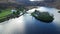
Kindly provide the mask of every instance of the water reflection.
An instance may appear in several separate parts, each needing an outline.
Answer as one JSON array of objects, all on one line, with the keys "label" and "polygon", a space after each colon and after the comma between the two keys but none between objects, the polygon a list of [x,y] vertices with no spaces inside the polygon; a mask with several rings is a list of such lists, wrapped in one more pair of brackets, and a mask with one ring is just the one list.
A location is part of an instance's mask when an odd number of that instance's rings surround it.
[{"label": "water reflection", "polygon": [[[8,21],[6,21],[0,24],[1,25],[0,29],[1,28],[0,32],[1,32],[0,34],[11,34],[15,33],[15,31],[18,31],[22,33],[20,34],[24,33],[25,25],[23,20],[23,16],[22,16],[18,18],[11,19]],[[3,31],[1,31],[1,30],[2,30]],[[16,34],[17,34],[18,33],[16,33]]]},{"label": "water reflection", "polygon": [[[57,31],[54,23],[47,23],[49,24],[41,22],[32,17],[33,16],[26,15],[24,18],[24,20],[26,24],[26,28],[27,34],[50,34],[54,33],[52,34],[57,34],[58,31]],[[29,16],[29,17],[28,18],[28,16]],[[30,19],[29,20],[29,18],[30,18]],[[33,18],[33,19],[32,20],[32,18]],[[56,32],[57,33],[55,33],[55,32]]]},{"label": "water reflection", "polygon": [[[59,17],[60,19],[60,14],[57,12],[58,10],[54,8],[41,7],[37,8],[35,8],[28,11],[27,10],[28,14],[25,14],[21,16],[18,18],[14,18],[9,20],[2,23],[0,23],[0,34],[26,34],[24,33],[29,34],[60,34],[60,21]],[[53,22],[51,23],[44,23],[38,20],[36,20],[33,16],[32,17],[30,13],[34,12],[35,9],[42,11],[42,10],[47,11],[50,13],[54,14],[54,18],[55,18]]]},{"label": "water reflection", "polygon": [[[30,26],[25,27],[27,28],[27,33],[30,34],[60,34],[59,31],[60,33],[60,21],[59,17],[60,19],[60,14],[58,13],[58,9],[52,8],[42,7],[38,7],[40,8],[35,9],[41,11],[41,12],[45,12],[45,11],[53,14],[54,16],[54,21],[52,23],[48,24],[41,22],[35,19],[34,18],[31,22],[30,19],[32,18],[30,18],[28,22],[25,23]],[[31,23],[35,23],[33,25]],[[31,11],[32,11],[32,10],[31,9]],[[28,19],[27,18],[27,20],[28,20]],[[33,21],[34,22],[32,22],[32,21]],[[29,21],[30,21],[30,22],[29,22]]]}]

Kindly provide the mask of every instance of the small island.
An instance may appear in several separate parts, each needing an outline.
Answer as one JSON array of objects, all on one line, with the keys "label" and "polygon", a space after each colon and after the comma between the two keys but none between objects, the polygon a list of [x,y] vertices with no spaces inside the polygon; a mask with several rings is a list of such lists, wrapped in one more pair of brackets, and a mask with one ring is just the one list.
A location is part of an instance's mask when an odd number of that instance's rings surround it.
[{"label": "small island", "polygon": [[41,12],[36,10],[32,13],[31,14],[32,16],[39,20],[43,22],[50,23],[55,19],[53,18],[54,16],[49,14],[48,12]]}]

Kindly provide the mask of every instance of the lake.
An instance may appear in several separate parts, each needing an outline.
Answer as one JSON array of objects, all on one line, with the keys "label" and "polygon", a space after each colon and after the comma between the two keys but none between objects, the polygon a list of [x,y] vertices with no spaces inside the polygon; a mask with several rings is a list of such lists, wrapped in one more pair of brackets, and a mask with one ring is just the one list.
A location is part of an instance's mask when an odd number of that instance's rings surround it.
[{"label": "lake", "polygon": [[[17,18],[14,18],[4,22],[0,23],[0,34],[60,34],[60,13],[58,13],[59,10],[55,8],[43,7],[38,7],[27,11],[28,13],[29,14],[25,14]],[[48,23],[42,22],[36,19],[32,16],[31,15],[32,11],[33,13],[35,9],[41,11],[41,12],[45,11],[49,12],[49,13],[54,15],[54,21],[52,23]]]}]

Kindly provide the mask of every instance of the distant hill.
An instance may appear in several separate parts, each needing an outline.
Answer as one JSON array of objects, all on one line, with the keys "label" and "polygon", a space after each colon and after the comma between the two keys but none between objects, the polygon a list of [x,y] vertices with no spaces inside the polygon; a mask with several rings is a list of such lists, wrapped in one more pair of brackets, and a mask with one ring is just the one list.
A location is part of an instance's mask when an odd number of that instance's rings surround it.
[{"label": "distant hill", "polygon": [[0,0],[0,6],[1,4],[4,5],[2,4],[6,5],[4,4],[11,6],[9,5],[14,6],[20,5],[27,6],[46,6],[59,8],[60,6],[59,2],[60,4],[60,0],[51,0],[39,1],[35,1],[23,0]]}]

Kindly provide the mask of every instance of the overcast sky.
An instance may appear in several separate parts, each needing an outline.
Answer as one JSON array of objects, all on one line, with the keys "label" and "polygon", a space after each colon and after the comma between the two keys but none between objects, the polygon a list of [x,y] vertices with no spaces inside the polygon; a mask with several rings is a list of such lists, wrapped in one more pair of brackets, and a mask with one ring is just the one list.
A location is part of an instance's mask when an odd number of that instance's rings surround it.
[{"label": "overcast sky", "polygon": [[48,1],[46,2],[50,1],[51,2],[55,0],[15,0],[15,1],[19,2],[23,1],[22,2],[28,1],[26,2],[31,1]]},{"label": "overcast sky", "polygon": [[28,0],[31,1],[45,1],[43,0]]},{"label": "overcast sky", "polygon": [[42,0],[16,0],[19,1],[44,1]]}]

